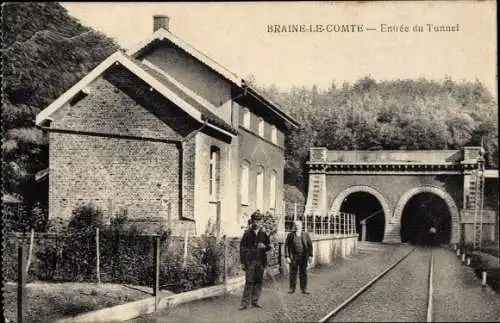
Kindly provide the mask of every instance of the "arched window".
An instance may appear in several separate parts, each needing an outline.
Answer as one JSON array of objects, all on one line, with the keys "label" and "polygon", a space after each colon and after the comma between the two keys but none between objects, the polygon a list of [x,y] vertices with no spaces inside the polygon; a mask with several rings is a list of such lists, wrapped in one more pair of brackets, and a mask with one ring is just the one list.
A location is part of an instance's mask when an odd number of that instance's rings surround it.
[{"label": "arched window", "polygon": [[209,194],[211,200],[218,200],[219,196],[220,171],[220,148],[213,146],[211,146],[210,150],[210,154],[209,185]]},{"label": "arched window", "polygon": [[242,111],[243,118],[242,122],[242,126],[247,129],[250,129],[251,114],[247,108],[243,108]]},{"label": "arched window", "polygon": [[256,187],[256,208],[260,210],[262,213],[264,210],[264,169],[261,165],[257,168]]},{"label": "arched window", "polygon": [[269,208],[271,209],[275,209],[276,205],[276,190],[277,172],[274,170],[271,171],[270,180],[270,184],[269,199],[270,197],[269,204],[270,202]]},{"label": "arched window", "polygon": [[277,131],[276,126],[272,125],[271,128],[271,141],[275,144],[279,143],[278,142],[277,137]]},{"label": "arched window", "polygon": [[264,120],[261,118],[259,118],[258,121],[258,132],[259,136],[264,137]]},{"label": "arched window", "polygon": [[242,165],[241,166],[241,177],[240,188],[241,204],[246,205],[250,204],[249,203],[249,183],[250,163],[247,161],[243,161]]}]

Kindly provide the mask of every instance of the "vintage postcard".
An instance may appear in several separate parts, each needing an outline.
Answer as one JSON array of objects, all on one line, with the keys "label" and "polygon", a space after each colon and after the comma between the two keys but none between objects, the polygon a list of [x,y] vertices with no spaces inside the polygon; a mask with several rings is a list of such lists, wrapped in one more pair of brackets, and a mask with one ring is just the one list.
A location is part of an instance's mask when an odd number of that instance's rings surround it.
[{"label": "vintage postcard", "polygon": [[8,2],[2,4],[2,252],[4,316],[5,322],[175,322],[492,321],[500,321],[499,272],[497,3],[493,1],[294,1],[286,2]]}]

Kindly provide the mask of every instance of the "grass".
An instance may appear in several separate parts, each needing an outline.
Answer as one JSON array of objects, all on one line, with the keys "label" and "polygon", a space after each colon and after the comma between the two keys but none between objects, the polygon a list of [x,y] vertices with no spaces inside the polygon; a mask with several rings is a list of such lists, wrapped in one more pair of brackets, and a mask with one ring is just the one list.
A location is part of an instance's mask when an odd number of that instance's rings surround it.
[{"label": "grass", "polygon": [[[55,283],[35,282],[26,284],[26,303],[24,313],[26,322],[50,322],[64,317],[76,315],[95,310],[122,304],[152,296],[152,289],[147,287],[112,284],[103,284],[99,285],[92,283]],[[17,321],[17,284],[8,282],[4,284],[4,316],[7,322],[13,322]]]},{"label": "grass", "polygon": [[459,246],[460,249],[466,251],[466,254],[471,260],[470,266],[473,268],[476,275],[479,279],[482,279],[482,273],[484,270],[487,274],[487,283],[495,292],[500,293],[500,271],[499,252],[498,243],[492,243],[485,243],[481,248],[477,250],[473,250],[472,244],[468,244]]}]

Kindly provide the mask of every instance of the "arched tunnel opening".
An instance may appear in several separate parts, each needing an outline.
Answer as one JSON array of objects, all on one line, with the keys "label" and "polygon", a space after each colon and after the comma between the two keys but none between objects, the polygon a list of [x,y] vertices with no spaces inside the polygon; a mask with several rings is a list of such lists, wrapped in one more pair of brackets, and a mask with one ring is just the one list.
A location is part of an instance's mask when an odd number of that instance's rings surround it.
[{"label": "arched tunnel opening", "polygon": [[[448,207],[443,199],[431,193],[421,193],[414,196],[408,201],[403,210],[401,221],[401,241],[410,243],[414,245],[430,245],[449,244],[451,237],[451,215]],[[435,227],[435,233],[431,234],[431,227]]]},{"label": "arched tunnel opening", "polygon": [[362,230],[361,221],[366,219],[366,234],[365,241],[379,242],[383,241],[385,225],[385,219],[382,206],[376,197],[369,193],[365,192],[355,192],[347,196],[341,205],[340,212],[343,212],[355,214],[356,231],[359,235],[358,241],[362,239]]}]

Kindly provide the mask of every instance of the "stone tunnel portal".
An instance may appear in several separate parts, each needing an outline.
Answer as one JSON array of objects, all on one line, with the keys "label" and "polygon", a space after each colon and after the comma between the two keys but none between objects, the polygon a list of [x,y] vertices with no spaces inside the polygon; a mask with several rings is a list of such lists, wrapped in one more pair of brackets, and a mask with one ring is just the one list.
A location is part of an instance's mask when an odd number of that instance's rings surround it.
[{"label": "stone tunnel portal", "polygon": [[401,220],[401,241],[410,243],[416,245],[429,245],[433,243],[432,239],[429,232],[431,227],[436,228],[435,243],[442,244],[446,244],[450,243],[451,235],[451,214],[447,205],[443,199],[436,195],[431,193],[421,193],[412,197],[406,204],[403,210]]},{"label": "stone tunnel portal", "polygon": [[339,211],[355,214],[356,222],[356,231],[359,235],[359,240],[363,239],[361,221],[366,220],[366,234],[365,241],[382,242],[384,237],[385,219],[383,209],[381,204],[375,196],[367,192],[355,192],[348,195],[344,200]]}]

